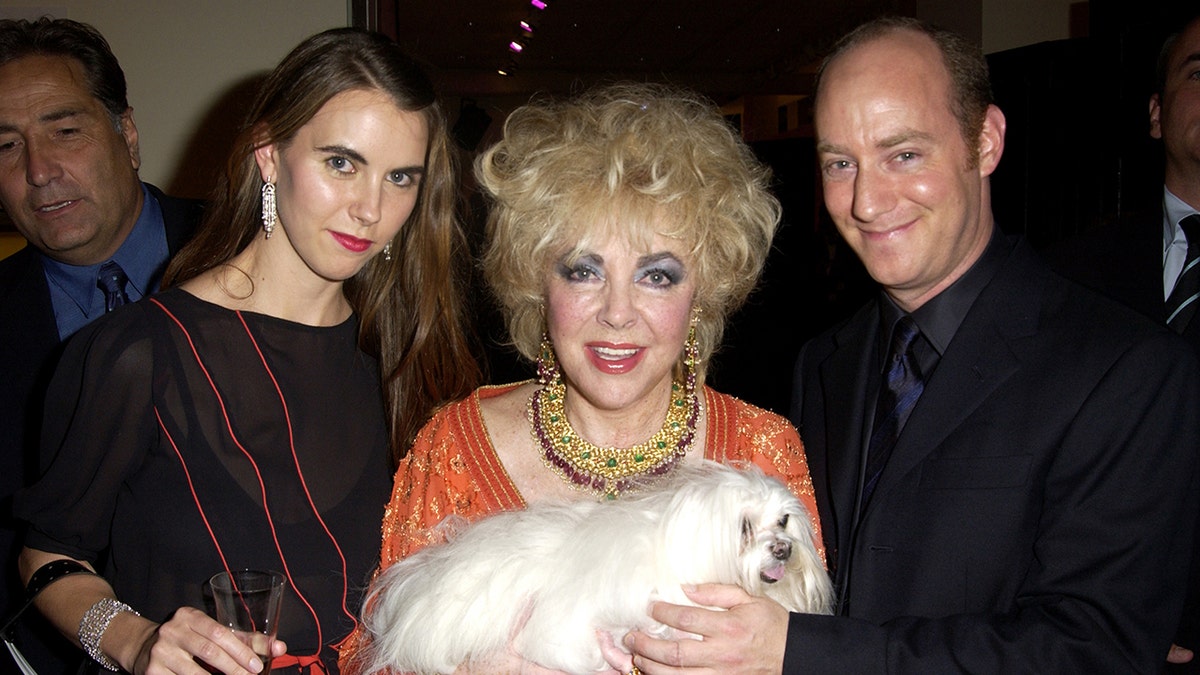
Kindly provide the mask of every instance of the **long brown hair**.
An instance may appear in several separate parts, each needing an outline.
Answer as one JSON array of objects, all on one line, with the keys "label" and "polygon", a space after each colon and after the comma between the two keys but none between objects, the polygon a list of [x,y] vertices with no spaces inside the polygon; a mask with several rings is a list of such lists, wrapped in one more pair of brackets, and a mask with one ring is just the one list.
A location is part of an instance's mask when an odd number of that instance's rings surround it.
[{"label": "long brown hair", "polygon": [[458,196],[456,152],[448,136],[445,117],[426,72],[387,37],[357,29],[345,28],[324,31],[305,40],[286,56],[264,82],[240,132],[203,224],[194,240],[172,260],[162,286],[176,285],[225,263],[242,251],[260,233],[261,181],[253,151],[268,144],[286,145],[333,96],[351,89],[377,90],[389,95],[400,109],[424,115],[429,138],[425,170],[415,208],[395,241],[391,261],[377,256],[343,286],[345,294],[359,319],[359,347],[378,359],[390,428],[393,462],[405,454],[415,435],[437,406],[467,395],[482,379],[466,325],[464,301],[466,242],[455,212]]}]

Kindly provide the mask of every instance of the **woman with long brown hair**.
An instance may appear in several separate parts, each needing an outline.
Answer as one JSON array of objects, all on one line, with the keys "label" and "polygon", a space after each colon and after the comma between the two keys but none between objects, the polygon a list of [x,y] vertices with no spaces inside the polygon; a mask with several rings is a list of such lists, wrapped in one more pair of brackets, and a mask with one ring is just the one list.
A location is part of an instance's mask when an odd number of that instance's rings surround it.
[{"label": "woman with long brown hair", "polygon": [[[259,672],[270,655],[274,666],[337,668],[334,648],[354,627],[360,591],[376,558],[377,525],[387,498],[389,467],[438,404],[469,393],[479,378],[463,324],[457,257],[465,248],[454,213],[457,185],[445,121],[426,74],[389,39],[362,31],[338,28],[309,38],[289,54],[265,81],[233,152],[224,182],[197,237],[170,265],[162,293],[108,315],[70,343],[51,388],[43,446],[48,469],[43,480],[21,497],[19,511],[31,524],[21,560],[22,577],[34,588],[60,578],[37,599],[40,611],[105,667],[133,672],[205,672],[197,660],[220,672]],[[288,580],[278,642],[269,655],[257,655],[205,614],[205,582],[217,572],[246,568],[279,570]]]}]

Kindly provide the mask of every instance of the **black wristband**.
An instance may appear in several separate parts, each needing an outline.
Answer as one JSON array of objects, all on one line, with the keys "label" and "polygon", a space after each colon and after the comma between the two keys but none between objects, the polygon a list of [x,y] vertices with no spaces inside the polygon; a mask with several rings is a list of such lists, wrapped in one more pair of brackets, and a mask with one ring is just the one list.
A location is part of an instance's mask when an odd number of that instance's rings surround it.
[{"label": "black wristband", "polygon": [[45,564],[36,570],[31,576],[26,588],[26,600],[30,601],[47,586],[65,576],[80,573],[94,574],[91,570],[75,560],[67,559],[58,559]]},{"label": "black wristband", "polygon": [[11,639],[11,630],[18,620],[33,603],[34,598],[46,587],[62,577],[78,573],[95,574],[91,570],[75,560],[67,559],[58,559],[43,565],[33,573],[27,586],[25,599],[15,613],[7,617],[0,629],[0,636],[6,641]]}]

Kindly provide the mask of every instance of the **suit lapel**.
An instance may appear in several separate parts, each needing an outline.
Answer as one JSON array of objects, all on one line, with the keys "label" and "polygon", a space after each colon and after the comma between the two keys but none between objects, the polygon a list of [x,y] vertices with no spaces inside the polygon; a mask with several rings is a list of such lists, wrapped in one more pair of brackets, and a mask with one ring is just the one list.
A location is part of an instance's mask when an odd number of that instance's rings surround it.
[{"label": "suit lapel", "polygon": [[24,362],[31,351],[39,353],[58,343],[58,329],[51,305],[49,288],[40,257],[30,244],[13,254],[9,260],[11,275],[2,280],[7,292],[0,293],[0,317],[5,317],[0,333],[6,336],[6,344],[14,345],[13,354]]},{"label": "suit lapel", "polygon": [[895,447],[864,516],[876,505],[887,502],[887,495],[909,472],[979,408],[992,393],[1017,371],[1021,364],[1017,340],[1036,334],[1038,317],[1043,300],[1045,277],[1028,264],[1032,254],[1020,243],[1009,259],[979,296],[966,316],[926,386]]},{"label": "suit lapel", "polygon": [[1161,224],[1163,215],[1160,210],[1149,214],[1140,214],[1121,221],[1117,235],[1111,238],[1112,261],[1104,266],[1105,278],[1101,289],[1116,299],[1161,323],[1166,321],[1165,303],[1163,295],[1163,245]]},{"label": "suit lapel", "polygon": [[836,528],[836,539],[839,550],[848,550],[853,529],[861,461],[865,443],[864,426],[868,415],[873,413],[874,399],[863,392],[873,392],[878,385],[879,374],[873,372],[877,363],[875,358],[879,323],[879,312],[876,302],[870,302],[834,336],[835,349],[821,365],[820,371],[826,434],[826,458],[832,514]]},{"label": "suit lapel", "polygon": [[147,189],[158,201],[162,215],[169,252],[172,257],[189,241],[200,222],[203,215],[203,203],[195,200],[177,198],[165,194],[155,186],[146,183]]}]

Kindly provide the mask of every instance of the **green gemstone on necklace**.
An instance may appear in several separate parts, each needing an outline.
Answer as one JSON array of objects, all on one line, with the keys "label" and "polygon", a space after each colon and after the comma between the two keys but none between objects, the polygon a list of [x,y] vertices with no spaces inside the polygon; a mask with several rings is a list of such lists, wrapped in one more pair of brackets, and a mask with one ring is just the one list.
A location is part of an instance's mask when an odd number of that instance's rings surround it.
[{"label": "green gemstone on necklace", "polygon": [[[579,488],[610,499],[618,498],[624,487],[615,477],[656,471],[660,473],[670,469],[690,446],[699,403],[692,389],[680,382],[672,384],[667,417],[662,428],[648,440],[627,449],[595,447],[580,436],[572,427],[564,408],[565,388],[561,383],[547,383],[528,404],[534,439],[543,449],[543,461],[561,476]],[[559,442],[554,441],[553,431],[559,432]],[[681,435],[685,429],[688,435]]]}]

